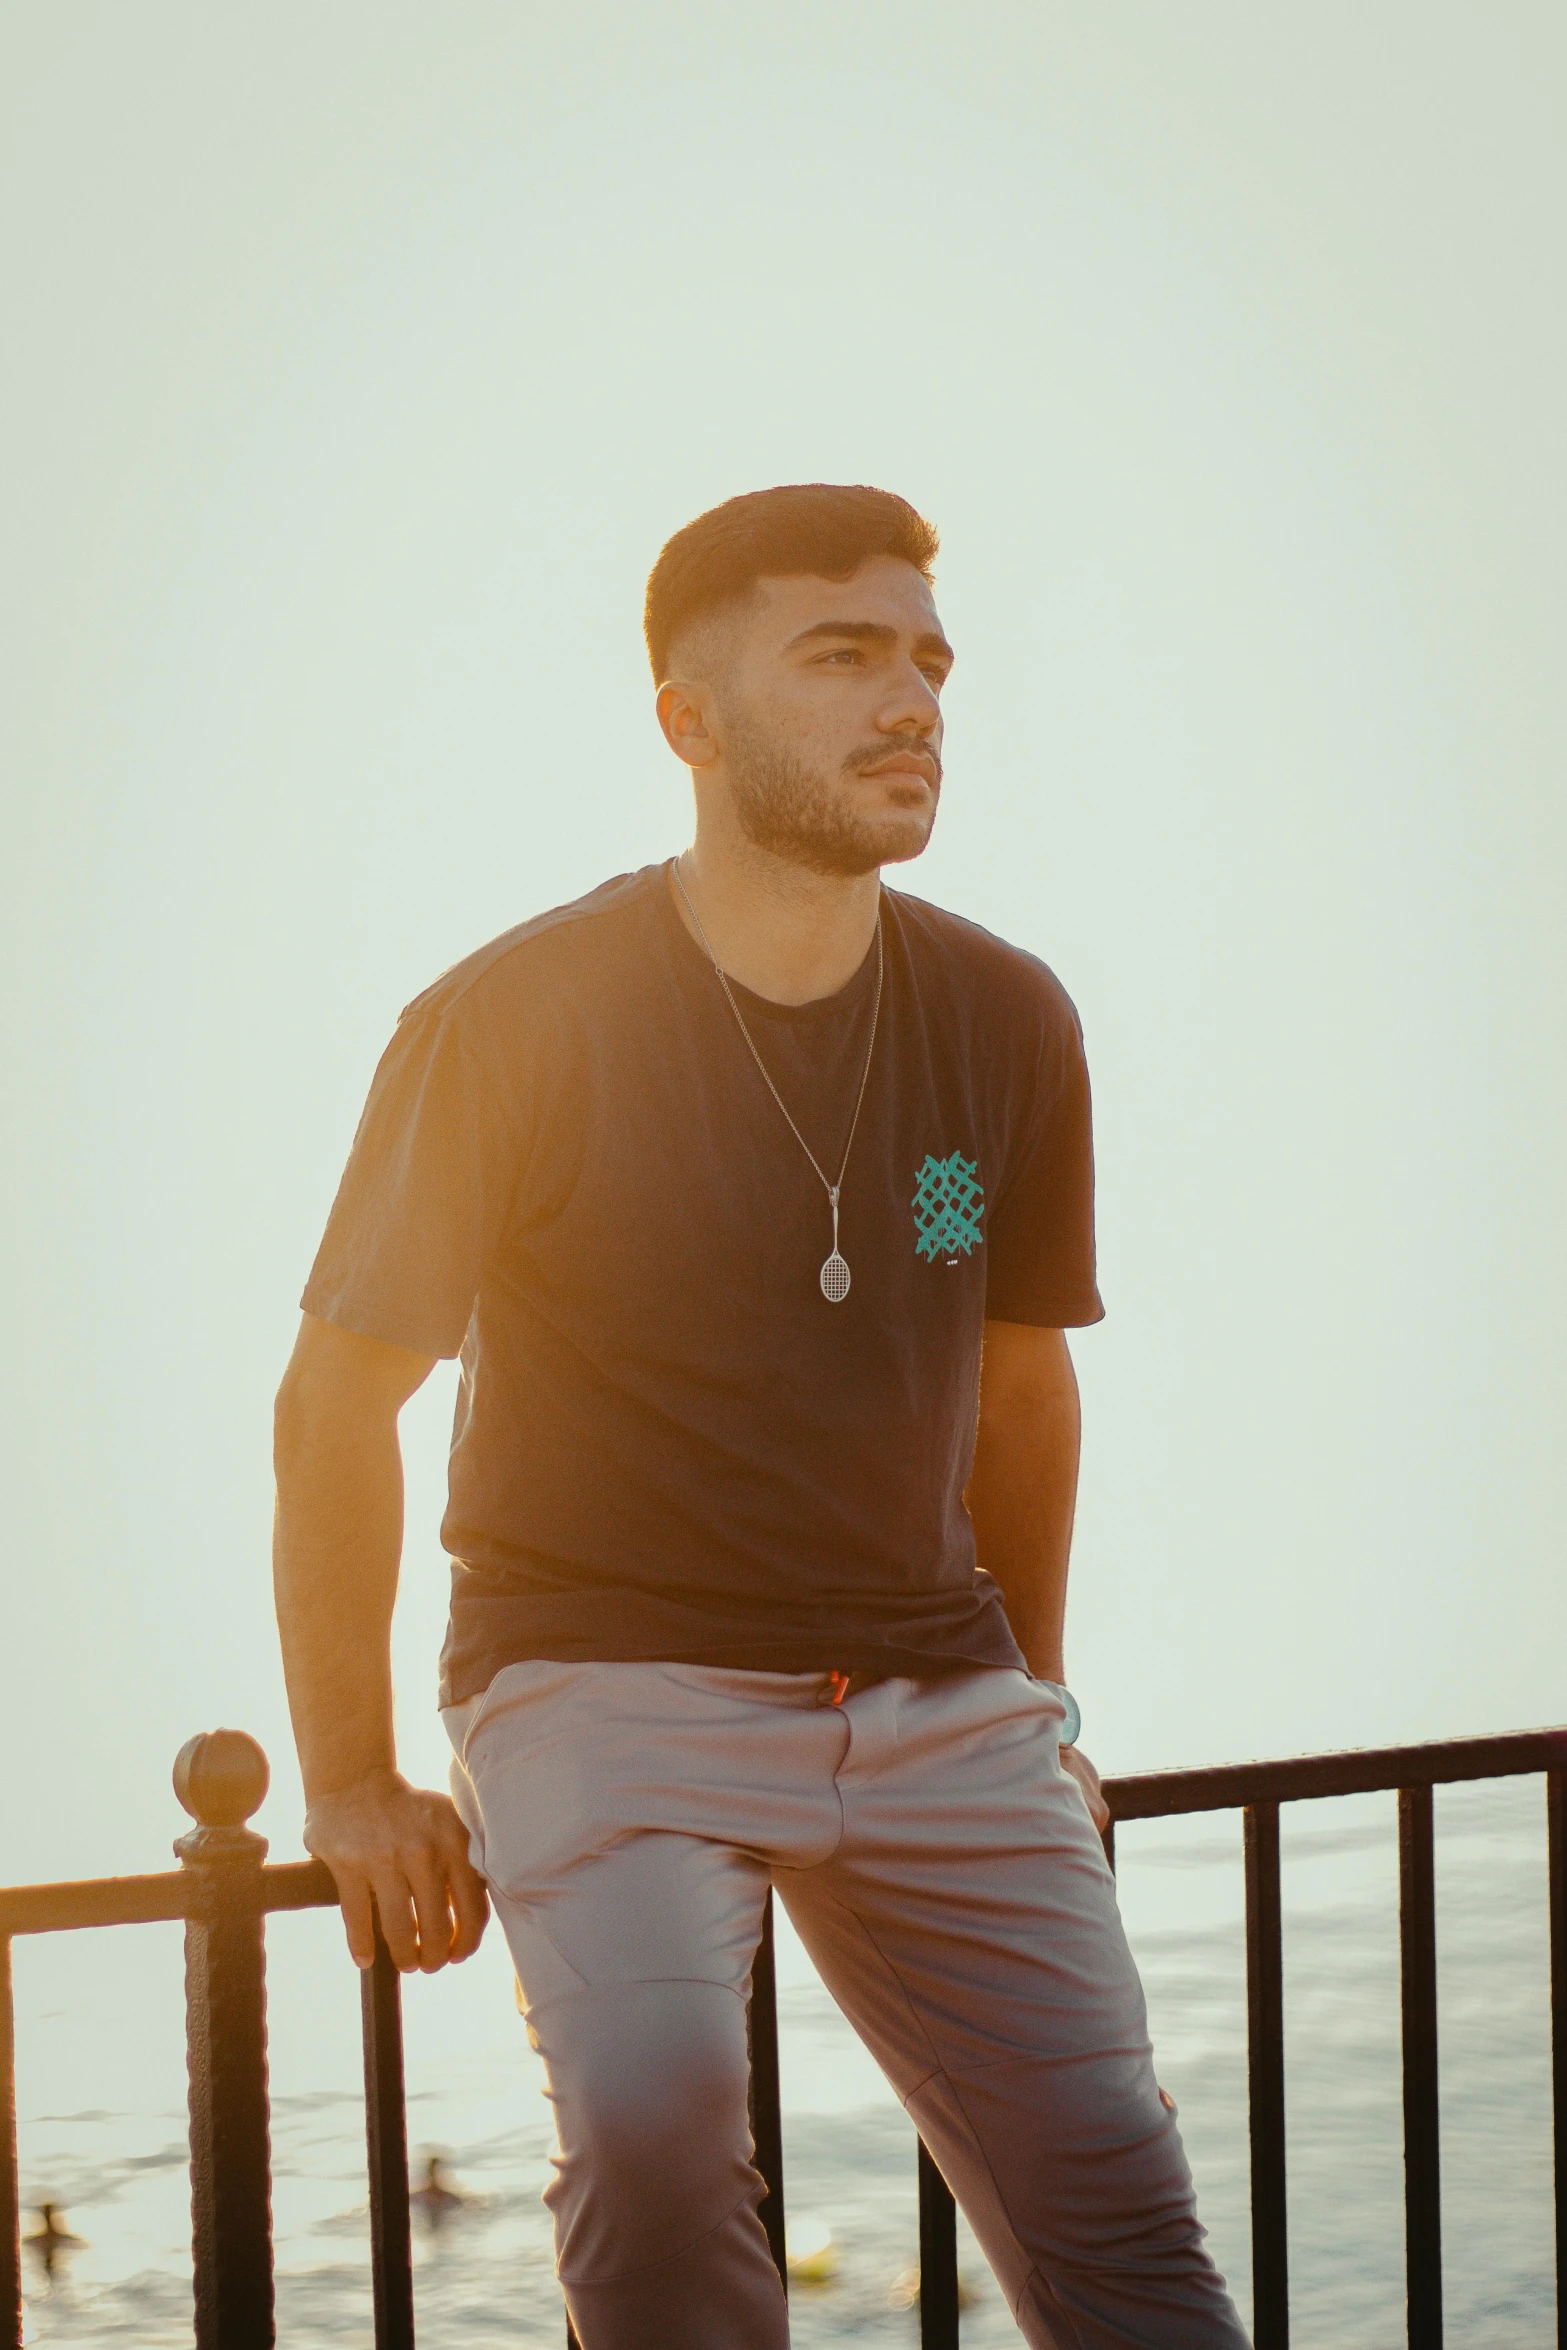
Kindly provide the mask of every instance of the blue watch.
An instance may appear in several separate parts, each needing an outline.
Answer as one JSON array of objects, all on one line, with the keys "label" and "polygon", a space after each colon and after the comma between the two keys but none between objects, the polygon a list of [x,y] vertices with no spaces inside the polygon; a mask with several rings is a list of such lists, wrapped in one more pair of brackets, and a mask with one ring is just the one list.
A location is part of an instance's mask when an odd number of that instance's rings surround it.
[{"label": "blue watch", "polygon": [[1059,1735],[1059,1746],[1064,1747],[1075,1746],[1080,1734],[1082,1723],[1081,1711],[1075,1696],[1063,1684],[1053,1684],[1062,1700],[1064,1708],[1064,1718]]}]

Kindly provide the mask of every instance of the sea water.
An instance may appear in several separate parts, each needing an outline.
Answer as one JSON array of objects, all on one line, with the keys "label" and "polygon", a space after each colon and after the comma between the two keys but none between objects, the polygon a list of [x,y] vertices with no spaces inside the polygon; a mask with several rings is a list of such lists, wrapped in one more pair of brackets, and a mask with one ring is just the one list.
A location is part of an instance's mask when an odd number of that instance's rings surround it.
[{"label": "sea water", "polygon": [[[168,2350],[191,2343],[180,1928],[141,1926],[16,1944],[23,2195],[63,2205],[82,2244],[48,2275],[28,2256],[28,2342]],[[1395,1798],[1381,1795],[1284,1807],[1283,1838],[1291,2294],[1297,2350],[1396,2350],[1404,2335]],[[1500,2350],[1545,2350],[1554,2340],[1546,1870],[1542,1781],[1533,1779],[1437,1791],[1444,2267],[1449,2338]],[[515,2012],[504,1946],[494,1930],[471,1965],[406,1986],[409,2133],[414,2162],[438,2150],[466,2200],[441,2225],[416,2224],[415,2289],[420,2350],[565,2340],[541,2194],[552,2136],[539,2071]],[[915,2143],[909,2124],[780,1920],[779,1963],[787,2208],[796,2242],[832,2240],[837,2266],[829,2281],[792,2286],[791,2324],[796,2345],[917,2343]],[[1117,1838],[1122,1908],[1145,1980],[1160,2080],[1175,2099],[1214,2253],[1249,2316],[1244,1954],[1239,1820],[1228,1814],[1123,1827]],[[356,1982],[331,1913],[270,1922],[269,1988],[279,2339],[290,2350],[370,2350],[372,2335]],[[960,2230],[964,2350],[1018,2341],[1016,2327],[970,2236]]]}]

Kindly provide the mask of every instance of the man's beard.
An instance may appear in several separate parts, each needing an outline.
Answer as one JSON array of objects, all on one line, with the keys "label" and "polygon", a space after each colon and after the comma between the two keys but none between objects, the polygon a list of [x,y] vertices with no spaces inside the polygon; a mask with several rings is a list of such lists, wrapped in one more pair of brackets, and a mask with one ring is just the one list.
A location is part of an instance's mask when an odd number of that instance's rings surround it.
[{"label": "man's beard", "polygon": [[[770,732],[737,713],[729,713],[724,730],[724,749],[736,814],[743,832],[752,845],[825,876],[860,877],[887,863],[904,861],[921,853],[927,842],[935,811],[921,788],[918,806],[866,820],[835,795],[827,778],[804,765]],[[885,741],[850,755],[839,772],[846,779],[886,759],[894,747]]]}]

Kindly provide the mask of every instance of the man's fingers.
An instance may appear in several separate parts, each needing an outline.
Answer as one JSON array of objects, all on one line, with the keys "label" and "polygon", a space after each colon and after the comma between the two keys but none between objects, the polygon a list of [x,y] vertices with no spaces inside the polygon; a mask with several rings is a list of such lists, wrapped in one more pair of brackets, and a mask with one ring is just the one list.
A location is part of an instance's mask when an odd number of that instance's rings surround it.
[{"label": "man's fingers", "polygon": [[1096,1773],[1091,1775],[1075,1774],[1094,1826],[1102,1833],[1109,1822],[1110,1815]]},{"label": "man's fingers", "polygon": [[413,1972],[420,1966],[420,1941],[407,1879],[402,1873],[389,1870],[377,1874],[373,1884],[382,1934],[394,1963],[400,1972]]},{"label": "man's fingers", "polygon": [[1074,1748],[1061,1748],[1062,1766],[1079,1787],[1095,1827],[1102,1834],[1110,1821],[1109,1809],[1102,1796],[1098,1772],[1089,1760]]},{"label": "man's fingers", "polygon": [[489,1901],[486,1885],[470,1862],[465,1849],[453,1857],[448,1868],[448,1882],[455,1923],[450,1955],[454,1963],[466,1959],[478,1948],[489,1915]]},{"label": "man's fingers", "polygon": [[449,1798],[379,1781],[319,1799],[306,1816],[306,1844],[328,1862],[337,1880],[349,1946],[357,1965],[367,1969],[374,1961],[373,1899],[388,1950],[399,1971],[433,1973],[453,1959],[467,1958],[477,1947],[489,1912],[485,1883],[468,1859],[468,1833]]},{"label": "man's fingers", "polygon": [[355,1965],[362,1969],[369,1969],[375,1960],[371,1892],[365,1879],[345,1873],[338,1881],[339,1900],[349,1949]]},{"label": "man's fingers", "polygon": [[418,1967],[430,1974],[445,1965],[453,1954],[453,1925],[447,1890],[447,1872],[438,1849],[422,1856],[408,1871],[409,1886],[418,1919]]},{"label": "man's fingers", "polygon": [[469,1830],[449,1798],[431,1798],[436,1814],[434,1830],[443,1882],[443,1895],[449,1906],[451,1925],[448,1958],[455,1964],[472,1955],[480,1943],[489,1914],[488,1892],[484,1880],[470,1860]]}]

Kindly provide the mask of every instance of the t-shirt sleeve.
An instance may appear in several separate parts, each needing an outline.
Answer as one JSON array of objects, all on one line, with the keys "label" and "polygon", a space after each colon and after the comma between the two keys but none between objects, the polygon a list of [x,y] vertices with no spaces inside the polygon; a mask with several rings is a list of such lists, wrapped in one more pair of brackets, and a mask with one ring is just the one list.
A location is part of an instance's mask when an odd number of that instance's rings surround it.
[{"label": "t-shirt sleeve", "polygon": [[1041,1044],[1032,1116],[999,1192],[988,1233],[986,1318],[1052,1328],[1082,1327],[1102,1319],[1104,1311],[1096,1283],[1093,1150],[1090,1086],[1080,1027],[1064,996],[1052,1031]]},{"label": "t-shirt sleeve", "polygon": [[460,1353],[485,1264],[503,1227],[517,1188],[519,1147],[473,1050],[449,1019],[416,1008],[405,1016],[380,1062],[301,1305],[309,1314],[429,1356],[453,1357]]}]

